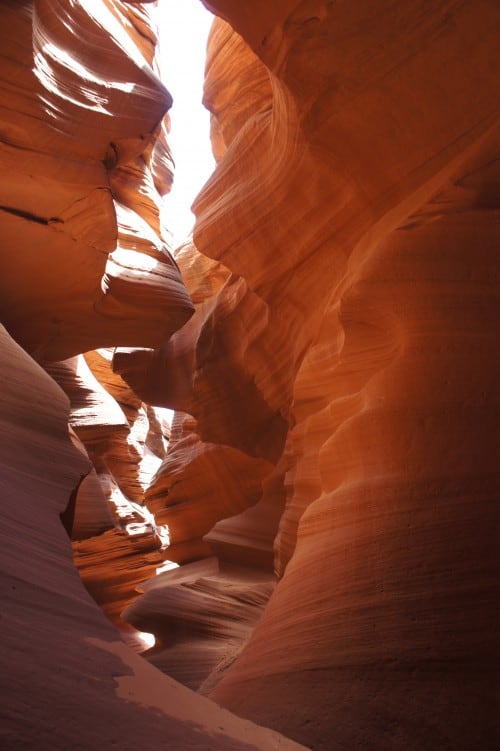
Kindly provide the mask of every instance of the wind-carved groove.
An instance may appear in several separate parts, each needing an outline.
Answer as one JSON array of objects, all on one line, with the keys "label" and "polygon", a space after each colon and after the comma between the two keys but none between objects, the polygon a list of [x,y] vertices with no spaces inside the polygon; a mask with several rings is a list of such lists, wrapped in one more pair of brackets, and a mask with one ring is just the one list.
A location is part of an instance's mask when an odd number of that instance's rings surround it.
[{"label": "wind-carved groove", "polygon": [[51,217],[47,218],[34,214],[30,212],[2,205],[0,205],[0,210],[6,213],[43,225],[48,226],[55,223],[62,224],[65,222],[61,219],[56,217]]},{"label": "wind-carved groove", "polygon": [[75,514],[78,497],[78,493],[81,485],[88,473],[86,474],[82,474],[77,484],[73,489],[70,494],[67,505],[64,511],[60,513],[61,522],[69,537],[71,539],[75,517]]}]

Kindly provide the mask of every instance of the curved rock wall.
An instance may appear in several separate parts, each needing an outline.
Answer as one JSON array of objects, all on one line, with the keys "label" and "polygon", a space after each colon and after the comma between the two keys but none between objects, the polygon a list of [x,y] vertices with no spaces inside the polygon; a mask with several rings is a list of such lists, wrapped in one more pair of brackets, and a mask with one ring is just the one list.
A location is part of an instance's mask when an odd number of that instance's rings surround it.
[{"label": "curved rock wall", "polygon": [[[190,324],[157,355],[146,354],[120,359],[120,371],[145,397],[194,414],[196,436],[267,460],[276,468],[262,479],[263,494],[254,508],[219,524],[204,539],[234,551],[259,540],[255,528],[281,516],[275,540],[275,567],[280,580],[247,646],[212,691],[213,698],[242,714],[275,727],[319,749],[347,748],[400,749],[455,748],[496,747],[498,740],[496,677],[500,648],[493,624],[498,603],[498,403],[495,386],[498,374],[497,220],[499,195],[498,148],[498,9],[493,2],[388,3],[332,3],[313,0],[245,4],[224,0],[205,3],[229,22],[216,21],[209,47],[205,100],[212,111],[212,133],[219,166],[195,202],[197,251],[215,261],[208,273],[227,268],[226,284],[208,287]],[[227,465],[214,482],[224,492]]]},{"label": "curved rock wall", "polygon": [[[154,417],[97,353],[86,358],[107,391],[98,383],[80,353],[99,347],[122,345],[159,346],[194,313],[192,303],[161,233],[159,215],[161,196],[170,189],[173,166],[166,138],[171,97],[157,76],[154,6],[119,2],[77,2],[39,0],[29,3],[4,2],[0,11],[3,29],[0,76],[3,94],[0,109],[0,214],[3,236],[0,281],[0,316],[12,336],[50,372],[71,398],[71,427],[84,444],[98,474],[85,479],[76,494],[70,529],[76,542],[76,558],[89,589],[117,623],[138,582],[152,574],[165,558],[161,534],[137,505],[144,502],[144,488],[158,461],[146,445]],[[155,450],[162,452],[161,436]]]},{"label": "curved rock wall", "polygon": [[[475,748],[477,743],[493,749],[498,741],[496,677],[500,645],[492,625],[498,604],[498,398],[498,286],[499,129],[491,92],[498,94],[498,51],[491,30],[500,20],[494,3],[408,3],[402,8],[386,2],[350,4],[290,1],[278,21],[259,4],[250,23],[237,3],[221,2],[220,9],[255,49],[270,72],[273,88],[272,108],[253,114],[241,127],[208,186],[197,200],[196,247],[245,278],[251,290],[269,305],[269,327],[282,328],[276,358],[287,365],[285,385],[270,363],[265,376],[280,386],[281,408],[290,425],[284,453],[286,503],[275,545],[277,571],[281,579],[248,645],[211,694],[217,701],[319,748]],[[262,375],[258,382],[270,403],[276,395]]]},{"label": "curved rock wall", "polygon": [[97,748],[156,749],[167,743],[170,748],[182,751],[188,747],[201,750],[214,743],[218,749],[249,751],[283,748],[298,751],[302,747],[269,731],[239,719],[161,674],[125,646],[84,588],[72,563],[70,543],[61,521],[67,514],[69,498],[80,480],[90,470],[90,462],[73,445],[68,434],[69,400],[54,382],[0,327],[0,471],[2,494],[2,530],[0,552],[2,603],[2,644],[0,679],[2,694],[2,748],[9,751],[21,748],[36,748],[41,751],[72,748],[90,751]]},{"label": "curved rock wall", "polygon": [[[102,346],[131,345],[158,346],[190,317],[193,309],[175,266],[158,234],[158,190],[168,190],[170,162],[162,133],[162,119],[172,100],[151,67],[155,38],[147,23],[147,11],[131,4],[118,2],[87,2],[69,3],[64,0],[36,0],[31,3],[3,3],[0,13],[4,33],[1,56],[2,102],[0,112],[0,142],[2,166],[0,205],[3,234],[1,298],[1,317],[13,337],[39,359],[57,360]],[[162,164],[163,179],[156,176]]]},{"label": "curved rock wall", "polygon": [[2,236],[0,266],[0,351],[0,484],[3,504],[0,552],[0,581],[2,592],[1,729],[2,749],[119,749],[194,748],[247,749],[302,748],[279,735],[239,719],[159,673],[126,647],[84,588],[73,564],[69,534],[74,540],[74,556],[88,588],[115,622],[139,583],[165,561],[166,537],[142,503],[146,481],[163,453],[162,430],[155,415],[112,370],[102,352],[81,354],[95,347],[134,346],[158,347],[194,313],[192,304],[159,230],[159,199],[170,188],[172,165],[166,135],[171,98],[155,74],[154,5],[107,0],[36,0],[22,3],[8,0],[0,5],[0,217]]},{"label": "curved rock wall", "polygon": [[[171,99],[155,75],[151,6],[117,0],[5,2],[0,9],[7,36],[1,54],[0,201],[3,242],[0,311],[9,333],[45,366],[69,394],[77,454],[61,433],[70,407],[52,381],[6,335],[5,435],[17,435],[1,462],[13,498],[19,483],[23,496],[16,531],[31,514],[35,532],[14,532],[3,568],[34,588],[8,611],[8,644],[19,638],[23,610],[30,625],[47,612],[43,640],[30,638],[26,664],[10,665],[15,694],[7,732],[16,733],[15,715],[41,693],[48,698],[39,715],[23,725],[22,740],[40,735],[40,748],[54,747],[52,706],[64,706],[63,720],[57,719],[61,749],[82,727],[81,748],[110,745],[155,747],[166,738],[173,747],[292,747],[292,743],[234,720],[214,739],[220,716],[117,645],[76,578],[58,516],[75,538],[75,556],[88,587],[116,623],[123,616],[136,627],[158,636],[150,661],[244,716],[283,732],[319,751],[347,748],[410,751],[448,748],[497,750],[498,728],[498,8],[494,1],[335,2],[206,0],[224,20],[216,20],[209,43],[205,102],[211,110],[217,169],[195,202],[195,236],[176,256],[193,302],[166,250],[157,221],[159,194],[170,188],[171,164],[164,115]],[[169,451],[152,482],[142,457],[162,459],[157,427],[148,435],[146,403],[176,409]],[[51,512],[34,511],[33,477],[42,476],[59,499]],[[54,554],[33,576],[22,567],[33,549]],[[111,369],[99,353],[67,359],[98,346],[116,346]],[[26,474],[15,461],[26,447],[35,464]],[[31,381],[32,418],[18,391]],[[134,673],[117,694],[110,676]],[[27,554],[10,553],[16,534],[27,545]],[[24,363],[12,380],[10,352]],[[42,665],[32,685],[26,677],[33,664]],[[51,668],[56,650],[63,672]]]}]

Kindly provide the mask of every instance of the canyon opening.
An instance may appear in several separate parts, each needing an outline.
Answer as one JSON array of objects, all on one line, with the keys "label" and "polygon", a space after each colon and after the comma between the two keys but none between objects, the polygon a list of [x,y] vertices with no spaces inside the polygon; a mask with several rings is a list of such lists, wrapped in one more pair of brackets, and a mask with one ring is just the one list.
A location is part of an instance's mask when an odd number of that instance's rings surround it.
[{"label": "canyon opening", "polygon": [[[496,751],[500,742],[498,607],[499,603],[498,318],[499,152],[498,89],[500,8],[494,0],[376,1],[265,0],[158,0],[6,0],[0,4],[0,180],[1,262],[0,439],[2,634],[2,748],[7,749],[228,750]],[[206,118],[183,158],[175,130],[189,131],[177,112],[187,91],[186,60],[199,56]],[[190,42],[168,12],[184,13],[195,36]],[[187,164],[204,165],[195,188]],[[210,138],[211,156],[200,156],[198,141]],[[176,182],[185,208],[172,204]]]}]

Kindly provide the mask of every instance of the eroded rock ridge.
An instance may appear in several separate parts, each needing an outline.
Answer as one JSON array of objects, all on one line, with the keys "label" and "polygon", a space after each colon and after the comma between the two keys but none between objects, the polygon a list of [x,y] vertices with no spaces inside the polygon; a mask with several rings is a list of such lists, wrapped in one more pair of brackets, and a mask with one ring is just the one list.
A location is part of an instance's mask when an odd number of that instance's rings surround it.
[{"label": "eroded rock ridge", "polygon": [[[59,653],[65,680],[52,676],[46,696],[58,701],[69,685],[75,693],[60,734],[68,747],[78,696],[120,725],[120,747],[155,746],[167,719],[169,743],[203,748],[215,731],[217,748],[294,748],[294,743],[233,718],[205,724],[214,705],[186,691],[171,710],[176,685],[125,650],[77,581],[61,519],[73,539],[74,558],[88,589],[117,627],[155,633],[156,644],[146,657],[163,671],[236,713],[319,751],[348,748],[378,751],[496,750],[500,738],[498,692],[499,519],[498,436],[499,317],[497,248],[500,237],[498,8],[494,0],[370,2],[206,0],[217,16],[208,45],[204,104],[211,110],[216,170],[196,200],[194,236],[170,258],[158,220],[159,195],[169,189],[172,166],[166,138],[169,95],[156,75],[153,3],[36,1],[4,4],[0,12],[10,33],[2,50],[2,229],[2,315],[5,345],[4,436],[2,459],[12,530],[43,566],[19,569],[26,593],[14,593],[8,636],[13,645],[25,610],[51,613],[44,639],[32,640],[24,671],[40,660],[40,682],[57,647],[56,626],[70,631]],[[111,676],[129,673],[135,714],[130,714]],[[11,536],[5,569],[17,578],[15,537]],[[175,410],[171,430],[150,405]],[[31,382],[30,416],[22,400],[24,380]],[[41,747],[50,740],[50,720],[44,718]],[[82,648],[91,665],[82,686]],[[36,513],[33,483],[43,477]],[[80,747],[94,747],[88,726]],[[96,674],[103,685],[100,695],[91,688]],[[24,736],[37,731],[36,716]],[[75,449],[64,430],[69,421]]]}]

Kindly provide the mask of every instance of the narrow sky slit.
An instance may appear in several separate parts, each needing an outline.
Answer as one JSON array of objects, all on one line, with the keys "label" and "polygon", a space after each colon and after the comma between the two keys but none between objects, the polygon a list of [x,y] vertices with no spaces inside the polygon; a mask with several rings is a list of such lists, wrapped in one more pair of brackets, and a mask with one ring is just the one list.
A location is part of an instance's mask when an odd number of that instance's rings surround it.
[{"label": "narrow sky slit", "polygon": [[163,223],[172,234],[174,248],[182,243],[191,230],[194,220],[190,207],[195,197],[214,168],[209,135],[209,114],[201,103],[202,95],[207,36],[213,17],[205,8],[200,0],[162,0],[158,3],[160,56],[163,81],[173,97],[174,102],[171,111],[172,128],[169,140],[176,165],[174,185],[170,194],[165,200]]}]

